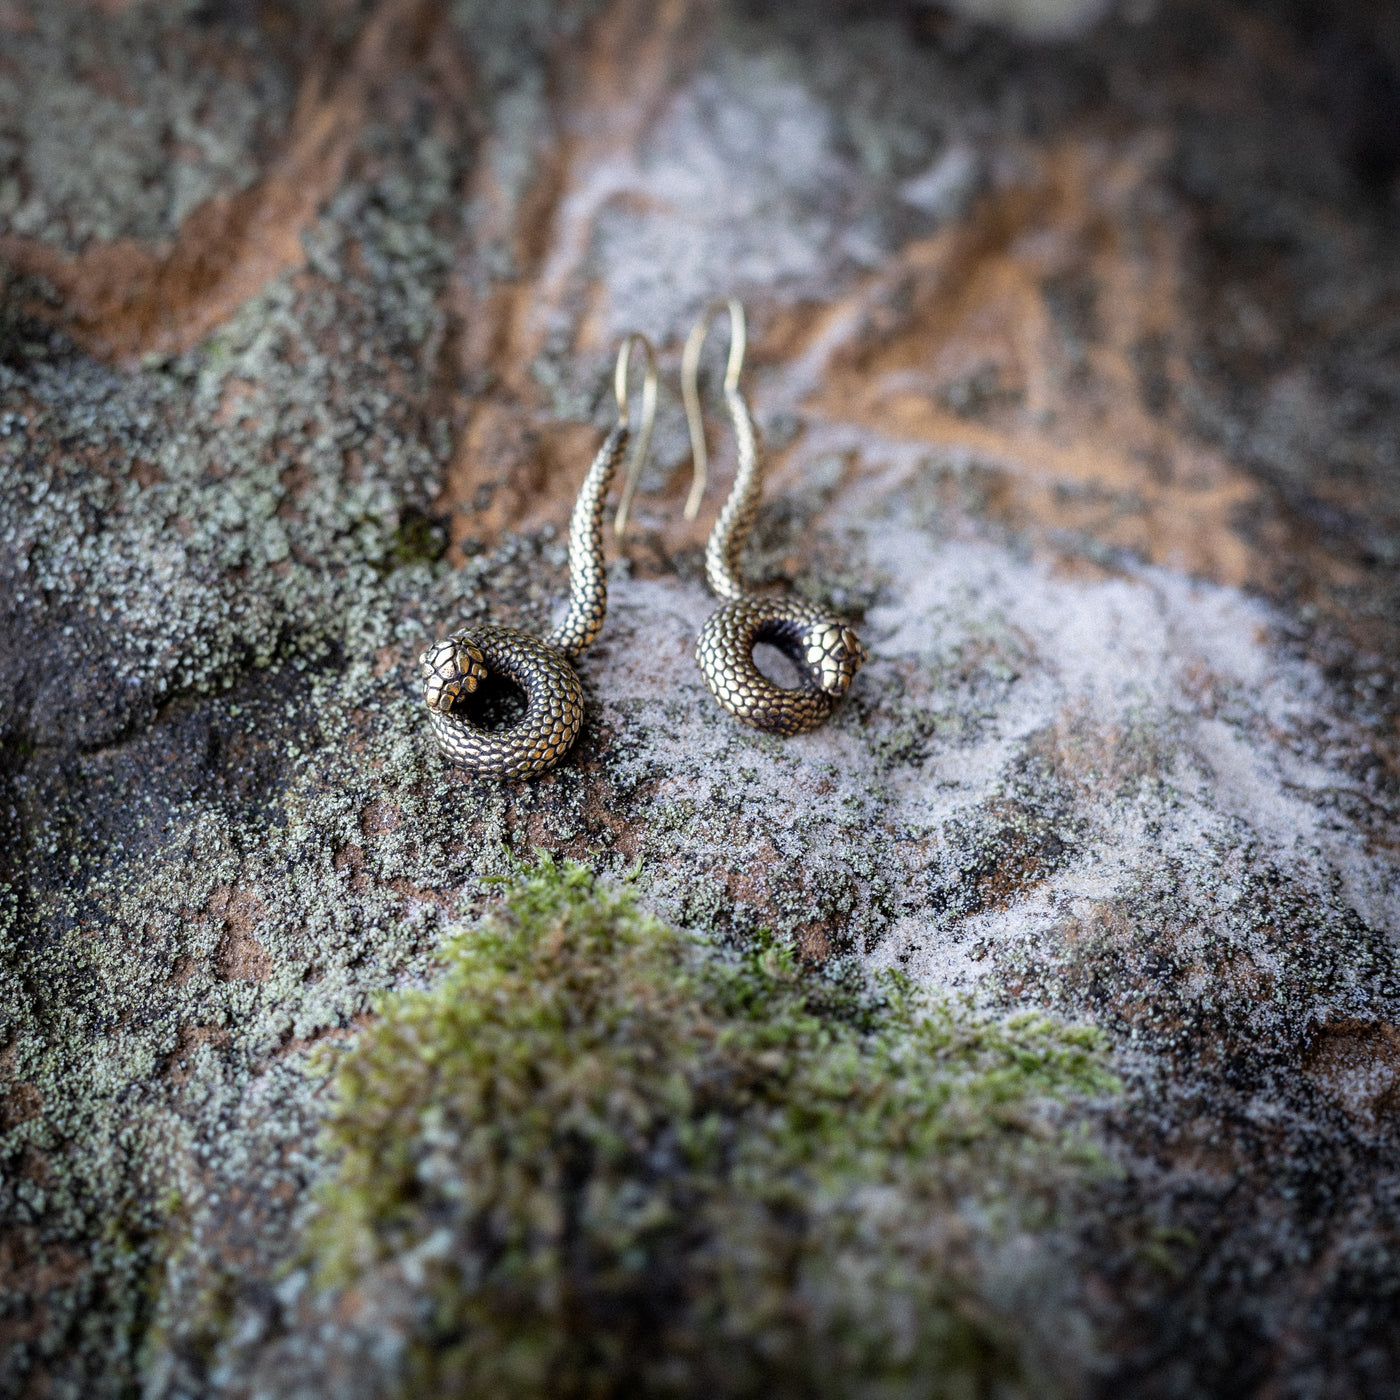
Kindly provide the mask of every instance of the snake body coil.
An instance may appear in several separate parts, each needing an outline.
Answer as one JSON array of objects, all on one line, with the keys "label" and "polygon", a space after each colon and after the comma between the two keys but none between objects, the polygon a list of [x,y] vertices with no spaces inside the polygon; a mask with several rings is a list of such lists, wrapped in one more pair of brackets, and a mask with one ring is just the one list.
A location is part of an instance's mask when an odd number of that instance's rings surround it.
[{"label": "snake body coil", "polygon": [[[425,697],[439,748],[446,759],[480,776],[520,778],[533,776],[551,767],[575,742],[583,720],[582,685],[564,653],[546,640],[512,627],[487,626],[469,628],[435,644],[422,658]],[[492,672],[504,676],[525,690],[527,711],[522,719],[506,730],[485,730],[452,711],[454,706]]]},{"label": "snake body coil", "polygon": [[[606,439],[589,470],[573,512],[569,537],[570,609],[563,622],[543,638],[516,628],[490,625],[468,627],[436,643],[420,656],[423,692],[438,745],[444,757],[480,777],[527,778],[551,769],[575,742],[583,721],[583,690],[571,663],[597,638],[606,614],[607,586],[603,547],[603,514],[608,488],[630,440],[628,425],[619,422]],[[459,712],[465,700],[491,672],[503,675],[526,692],[526,713],[517,723],[503,730],[484,729]]]},{"label": "snake body coil", "polygon": [[[802,601],[748,596],[727,603],[708,619],[697,641],[696,656],[705,679],[720,705],[737,719],[765,731],[788,735],[815,729],[829,718],[866,653],[852,630],[822,609]],[[753,661],[752,650],[756,642],[767,642],[787,654],[804,677],[800,689],[784,689],[763,675]]]},{"label": "snake body coil", "polygon": [[[761,492],[761,470],[753,424],[742,397],[734,383],[725,383],[725,399],[737,439],[736,479],[707,544],[706,573],[713,592],[728,601],[706,621],[696,644],[696,658],[708,686],[721,706],[741,722],[764,731],[789,735],[815,729],[828,719],[868,654],[857,636],[841,619],[812,604],[800,600],[772,598],[747,592],[741,581],[738,562],[756,516]],[[763,675],[753,660],[753,646],[767,641],[794,662],[802,678],[800,688],[786,690]]]}]

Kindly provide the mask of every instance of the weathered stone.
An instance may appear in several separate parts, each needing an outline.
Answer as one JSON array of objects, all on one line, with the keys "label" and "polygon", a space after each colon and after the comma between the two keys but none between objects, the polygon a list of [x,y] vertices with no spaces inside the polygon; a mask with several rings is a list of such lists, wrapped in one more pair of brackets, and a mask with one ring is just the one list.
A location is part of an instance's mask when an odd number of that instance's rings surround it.
[{"label": "weathered stone", "polygon": [[[610,5],[58,6],[15,0],[0,12],[0,1012],[0,1389],[17,1394],[241,1395],[254,1374],[313,1389],[273,1363],[315,1343],[298,1259],[311,1188],[328,1174],[314,1045],[348,1045],[385,991],[431,980],[443,932],[479,915],[510,858],[541,847],[636,884],[648,906],[706,937],[744,944],[763,926],[828,973],[892,967],[995,1012],[1030,1007],[1103,1027],[1125,1091],[1079,1111],[1119,1168],[1052,1230],[1064,1286],[1026,1314],[1074,1353],[1063,1374],[1112,1396],[1382,1395],[1397,1371],[1399,820],[1399,343],[1395,35],[1359,2],[1306,21],[1282,6],[1120,12],[1072,43],[1038,48],[930,7]],[[475,620],[544,628],[566,589],[561,530],[608,413],[614,343],[631,328],[656,339],[670,385],[693,317],[724,294],[744,296],[753,322],[749,386],[772,466],[749,571],[852,616],[872,654],[828,727],[788,741],[751,733],[718,710],[691,657],[710,611],[698,552],[725,485],[722,453],[700,522],[680,520],[688,447],[676,397],[668,392],[602,638],[581,664],[589,716],[565,764],[535,784],[473,784],[438,761],[415,680],[424,646]]]}]

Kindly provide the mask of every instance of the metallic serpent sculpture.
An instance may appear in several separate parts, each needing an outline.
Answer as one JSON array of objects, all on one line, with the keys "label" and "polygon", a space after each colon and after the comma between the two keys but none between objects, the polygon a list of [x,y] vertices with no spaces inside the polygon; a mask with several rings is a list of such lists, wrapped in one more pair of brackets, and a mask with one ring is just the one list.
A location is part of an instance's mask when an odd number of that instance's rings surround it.
[{"label": "metallic serpent sculpture", "polygon": [[[645,459],[654,419],[657,389],[654,349],[643,335],[628,335],[619,352],[615,381],[619,417],[591,465],[573,509],[569,537],[570,607],[566,618],[544,638],[513,627],[485,625],[464,629],[432,645],[420,658],[424,698],[442,756],[479,777],[528,778],[549,770],[570,750],[582,726],[584,701],[581,685],[571,663],[589,647],[600,632],[606,615],[607,585],[602,537],[606,495],[631,438],[626,390],[632,345],[641,345],[646,357],[641,429],[628,471],[624,499],[629,501]],[[490,730],[477,725],[460,712],[464,701],[492,672],[504,676],[524,690],[527,710],[520,720],[506,729]]]},{"label": "metallic serpent sculpture", "polygon": [[[698,389],[699,355],[712,318],[726,308],[730,317],[731,341],[723,393],[738,445],[735,482],[708,541],[705,555],[707,578],[713,591],[727,603],[708,618],[697,641],[696,657],[707,684],[721,706],[741,722],[768,732],[789,735],[815,729],[828,719],[868,653],[848,624],[820,607],[800,600],[775,598],[747,592],[740,578],[739,557],[755,520],[762,489],[762,466],[750,413],[737,386],[747,343],[743,306],[732,300],[709,307],[688,338],[682,358],[682,385],[693,450],[694,478],[684,514],[694,519],[706,483],[707,455]],[[803,678],[800,688],[786,690],[763,675],[753,660],[753,646],[765,641],[789,656]]]}]

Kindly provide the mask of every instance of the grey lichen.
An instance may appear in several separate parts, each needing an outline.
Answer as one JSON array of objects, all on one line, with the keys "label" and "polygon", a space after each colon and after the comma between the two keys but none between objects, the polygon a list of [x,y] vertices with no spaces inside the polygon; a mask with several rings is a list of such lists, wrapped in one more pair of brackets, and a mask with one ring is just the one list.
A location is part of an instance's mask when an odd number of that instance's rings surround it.
[{"label": "grey lichen", "polygon": [[[249,26],[230,23],[193,27],[183,5],[151,5],[129,14],[96,15],[82,7],[44,5],[30,15],[6,17],[5,30],[6,67],[0,75],[0,227],[75,250],[97,240],[170,238],[192,208],[211,196],[235,192],[251,183],[257,174],[259,150],[284,123],[292,103],[294,74],[284,55],[270,54]],[[86,162],[72,159],[77,148],[88,153]],[[222,50],[212,64],[210,47]]]}]

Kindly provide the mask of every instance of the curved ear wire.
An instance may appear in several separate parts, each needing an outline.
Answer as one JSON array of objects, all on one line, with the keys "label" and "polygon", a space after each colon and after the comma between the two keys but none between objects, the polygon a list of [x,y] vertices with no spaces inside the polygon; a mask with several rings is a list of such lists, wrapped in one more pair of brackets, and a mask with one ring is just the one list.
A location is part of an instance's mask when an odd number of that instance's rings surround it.
[{"label": "curved ear wire", "polygon": [[681,371],[683,397],[692,447],[693,477],[684,512],[686,520],[695,520],[707,482],[707,451],[698,384],[700,354],[711,323],[718,314],[727,310],[730,323],[730,347],[724,383],[726,396],[736,391],[746,351],[746,325],[743,305],[736,299],[730,297],[727,301],[711,303],[690,333],[683,351]]},{"label": "curved ear wire", "polygon": [[628,386],[631,352],[634,342],[642,348],[646,360],[642,396],[642,423],[626,472],[620,501],[614,523],[614,533],[619,540],[624,536],[632,501],[648,452],[656,414],[658,383],[657,361],[653,346],[645,335],[634,332],[625,338],[619,351],[614,386],[618,409],[618,424],[625,429],[629,424]]}]

